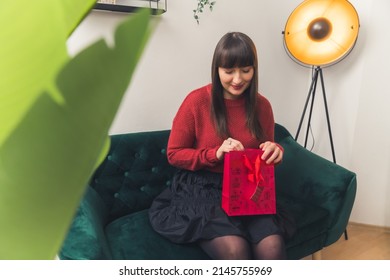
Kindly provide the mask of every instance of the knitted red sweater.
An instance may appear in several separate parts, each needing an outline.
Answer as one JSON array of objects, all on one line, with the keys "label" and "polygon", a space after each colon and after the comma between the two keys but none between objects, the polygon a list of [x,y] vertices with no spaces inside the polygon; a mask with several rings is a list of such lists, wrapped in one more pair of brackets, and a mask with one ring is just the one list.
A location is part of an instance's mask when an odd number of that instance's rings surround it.
[{"label": "knitted red sweater", "polygon": [[[182,169],[193,170],[206,169],[215,172],[223,172],[223,160],[218,160],[216,156],[216,152],[225,139],[218,136],[214,127],[210,113],[211,99],[211,84],[193,91],[186,97],[179,109],[174,119],[168,144],[167,152],[168,160],[172,165]],[[271,105],[265,97],[259,94],[259,115],[258,117],[266,137],[263,141],[259,141],[252,136],[246,125],[245,104],[245,99],[231,100],[225,99],[228,121],[227,123],[231,138],[239,140],[245,148],[258,148],[261,143],[267,141],[274,141],[274,119]]]}]

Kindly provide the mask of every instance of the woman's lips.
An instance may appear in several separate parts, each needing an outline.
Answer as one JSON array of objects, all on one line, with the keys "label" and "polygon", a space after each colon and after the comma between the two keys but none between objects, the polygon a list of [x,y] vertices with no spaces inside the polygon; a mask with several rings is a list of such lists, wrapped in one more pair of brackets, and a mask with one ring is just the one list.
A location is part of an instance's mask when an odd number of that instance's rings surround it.
[{"label": "woman's lips", "polygon": [[238,90],[242,89],[243,85],[232,85],[232,86],[234,90]]}]

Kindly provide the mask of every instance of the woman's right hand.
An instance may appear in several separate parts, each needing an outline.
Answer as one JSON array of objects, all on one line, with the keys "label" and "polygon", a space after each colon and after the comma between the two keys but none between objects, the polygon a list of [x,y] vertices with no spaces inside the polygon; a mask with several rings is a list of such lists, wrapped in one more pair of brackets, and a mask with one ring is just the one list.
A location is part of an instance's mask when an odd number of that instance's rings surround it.
[{"label": "woman's right hand", "polygon": [[217,151],[216,154],[216,158],[217,156],[218,160],[222,160],[224,156],[224,152],[225,153],[232,151],[243,151],[244,149],[244,147],[241,142],[232,138],[229,138],[225,140],[224,141]]}]

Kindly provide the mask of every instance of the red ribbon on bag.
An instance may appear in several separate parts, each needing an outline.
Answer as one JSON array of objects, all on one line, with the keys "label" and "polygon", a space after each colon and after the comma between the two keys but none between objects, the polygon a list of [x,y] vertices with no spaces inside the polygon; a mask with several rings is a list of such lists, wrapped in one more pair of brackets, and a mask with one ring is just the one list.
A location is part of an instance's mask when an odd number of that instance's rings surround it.
[{"label": "red ribbon on bag", "polygon": [[259,200],[260,196],[263,191],[264,187],[261,187],[260,184],[264,182],[264,179],[261,173],[261,158],[258,154],[253,164],[245,154],[243,156],[244,160],[244,164],[247,169],[249,170],[247,177],[248,180],[256,185],[256,189],[250,197],[251,200],[257,203]]}]

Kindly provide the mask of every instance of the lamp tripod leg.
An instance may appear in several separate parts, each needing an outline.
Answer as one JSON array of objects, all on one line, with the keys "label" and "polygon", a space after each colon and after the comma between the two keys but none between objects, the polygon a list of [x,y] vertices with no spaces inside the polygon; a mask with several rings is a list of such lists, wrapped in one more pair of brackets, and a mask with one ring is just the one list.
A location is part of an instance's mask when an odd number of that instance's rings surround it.
[{"label": "lamp tripod leg", "polygon": [[[313,101],[315,92],[315,88],[317,83],[318,75],[318,71],[316,71],[313,76],[312,79],[312,80],[307,97],[304,107],[295,137],[295,141],[297,141],[299,136],[299,135],[303,122],[306,112],[308,104],[310,100],[311,97],[312,99],[311,108],[314,106],[313,105]],[[310,119],[311,117],[312,108],[311,110],[310,113]],[[310,124],[310,122],[309,121],[308,124],[308,128]],[[307,140],[307,136],[306,134],[306,138]],[[306,143],[305,146],[306,148]]]},{"label": "lamp tripod leg", "polygon": [[318,66],[315,70],[315,72],[313,78],[313,83],[312,98],[310,110],[308,119],[306,133],[304,145],[305,149],[307,146],[307,144],[309,133],[311,122],[312,115],[314,104],[315,96],[317,88],[318,74],[319,68]]},{"label": "lamp tripod leg", "polygon": [[320,76],[322,89],[324,102],[326,115],[328,130],[331,147],[333,162],[336,163],[336,159],[335,154],[333,140],[332,133],[331,129],[330,120],[328,109],[326,96],[324,82],[322,71],[322,68],[320,71]]},{"label": "lamp tripod leg", "polygon": [[[324,102],[326,115],[327,121],[328,131],[330,140],[332,156],[334,164],[335,163],[337,163],[336,160],[335,152],[334,147],[332,133],[331,129],[329,113],[328,109],[326,96],[324,82],[322,71],[322,69],[320,69],[320,76],[322,89]],[[345,229],[344,232],[344,236],[345,240],[348,240],[348,236],[347,229]]]}]

